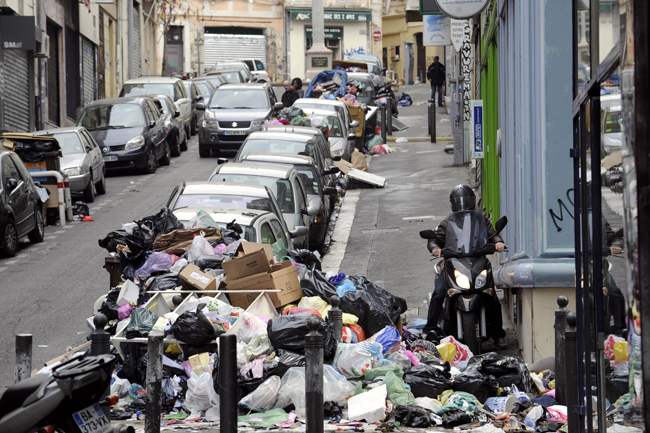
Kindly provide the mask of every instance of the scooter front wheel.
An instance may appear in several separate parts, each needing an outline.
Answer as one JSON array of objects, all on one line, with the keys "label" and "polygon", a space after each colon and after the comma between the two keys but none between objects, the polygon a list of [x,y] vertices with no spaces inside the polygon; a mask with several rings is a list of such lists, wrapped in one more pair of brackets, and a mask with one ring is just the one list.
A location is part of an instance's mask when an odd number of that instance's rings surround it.
[{"label": "scooter front wheel", "polygon": [[477,315],[473,312],[459,312],[461,316],[462,336],[463,343],[468,346],[474,355],[478,355],[481,354],[481,346],[482,342]]}]

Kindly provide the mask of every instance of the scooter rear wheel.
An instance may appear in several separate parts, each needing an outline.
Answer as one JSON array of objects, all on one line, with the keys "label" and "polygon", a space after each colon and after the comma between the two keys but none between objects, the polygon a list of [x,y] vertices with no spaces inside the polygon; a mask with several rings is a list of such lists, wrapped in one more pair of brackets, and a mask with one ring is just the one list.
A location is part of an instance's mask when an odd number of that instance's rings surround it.
[{"label": "scooter rear wheel", "polygon": [[479,328],[476,314],[472,312],[461,312],[461,320],[463,339],[463,343],[468,346],[474,355],[478,355],[481,354],[481,348],[482,340],[480,336],[480,330]]}]

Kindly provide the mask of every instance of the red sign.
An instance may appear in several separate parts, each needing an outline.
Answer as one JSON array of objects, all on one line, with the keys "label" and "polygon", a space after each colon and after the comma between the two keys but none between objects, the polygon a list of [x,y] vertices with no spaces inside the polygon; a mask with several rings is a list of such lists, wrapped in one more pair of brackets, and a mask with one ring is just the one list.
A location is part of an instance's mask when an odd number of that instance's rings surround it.
[{"label": "red sign", "polygon": [[378,41],[382,39],[382,32],[379,30],[375,30],[373,33],[373,37],[375,41]]}]

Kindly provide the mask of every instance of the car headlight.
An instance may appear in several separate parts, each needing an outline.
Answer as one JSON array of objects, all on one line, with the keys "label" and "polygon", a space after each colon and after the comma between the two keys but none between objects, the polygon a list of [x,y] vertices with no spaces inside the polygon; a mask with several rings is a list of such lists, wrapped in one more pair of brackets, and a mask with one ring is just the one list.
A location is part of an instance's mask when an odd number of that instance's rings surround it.
[{"label": "car headlight", "polygon": [[214,127],[218,126],[218,122],[216,119],[208,118],[204,118],[203,125],[205,127]]},{"label": "car headlight", "polygon": [[487,274],[487,270],[483,270],[476,278],[475,283],[475,287],[480,289],[481,288],[485,286],[487,279],[486,281]]},{"label": "car headlight", "polygon": [[69,176],[76,176],[80,175],[84,172],[82,168],[80,167],[71,167],[73,168],[68,168],[64,169],[64,172]]},{"label": "car headlight", "polygon": [[470,281],[468,277],[462,273],[457,270],[455,270],[455,276],[456,284],[462,289],[470,289]]},{"label": "car headlight", "polygon": [[343,148],[338,150],[331,150],[332,154],[335,156],[342,156],[344,152]]},{"label": "car headlight", "polygon": [[265,120],[266,119],[258,119],[252,121],[251,126],[252,129],[260,129],[263,127]]},{"label": "car headlight", "polygon": [[141,147],[145,144],[145,140],[143,136],[141,135],[140,135],[132,139],[127,142],[125,148],[126,150],[133,149],[137,149]]}]

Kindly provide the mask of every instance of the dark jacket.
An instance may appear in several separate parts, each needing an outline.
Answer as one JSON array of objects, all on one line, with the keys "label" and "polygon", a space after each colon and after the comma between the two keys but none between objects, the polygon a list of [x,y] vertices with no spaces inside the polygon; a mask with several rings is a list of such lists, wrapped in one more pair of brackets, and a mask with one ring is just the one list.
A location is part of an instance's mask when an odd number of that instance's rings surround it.
[{"label": "dark jacket", "polygon": [[428,68],[427,73],[427,77],[431,82],[431,86],[439,86],[443,84],[446,80],[446,74],[445,67],[442,63],[438,62],[439,63],[432,63]]},{"label": "dark jacket", "polygon": [[[436,238],[428,241],[427,248],[431,252],[435,249],[442,249],[445,247],[446,231],[447,226],[448,222],[448,217],[441,222],[435,230]],[[499,242],[504,243],[503,239],[497,234],[492,224],[485,215],[482,216],[485,218],[486,230],[487,228],[488,241],[495,244]]]},{"label": "dark jacket", "polygon": [[610,255],[609,247],[617,247],[623,249],[624,247],[624,241],[623,237],[617,236],[617,232],[614,231],[608,221],[607,221],[603,215],[603,222],[605,226],[605,239],[602,241],[606,241],[606,246],[603,247],[603,255],[606,256]]},{"label": "dark jacket", "polygon": [[300,97],[297,91],[293,89],[288,90],[290,91],[285,91],[283,95],[282,96],[281,101],[284,105],[284,107],[291,107],[295,102]]}]

